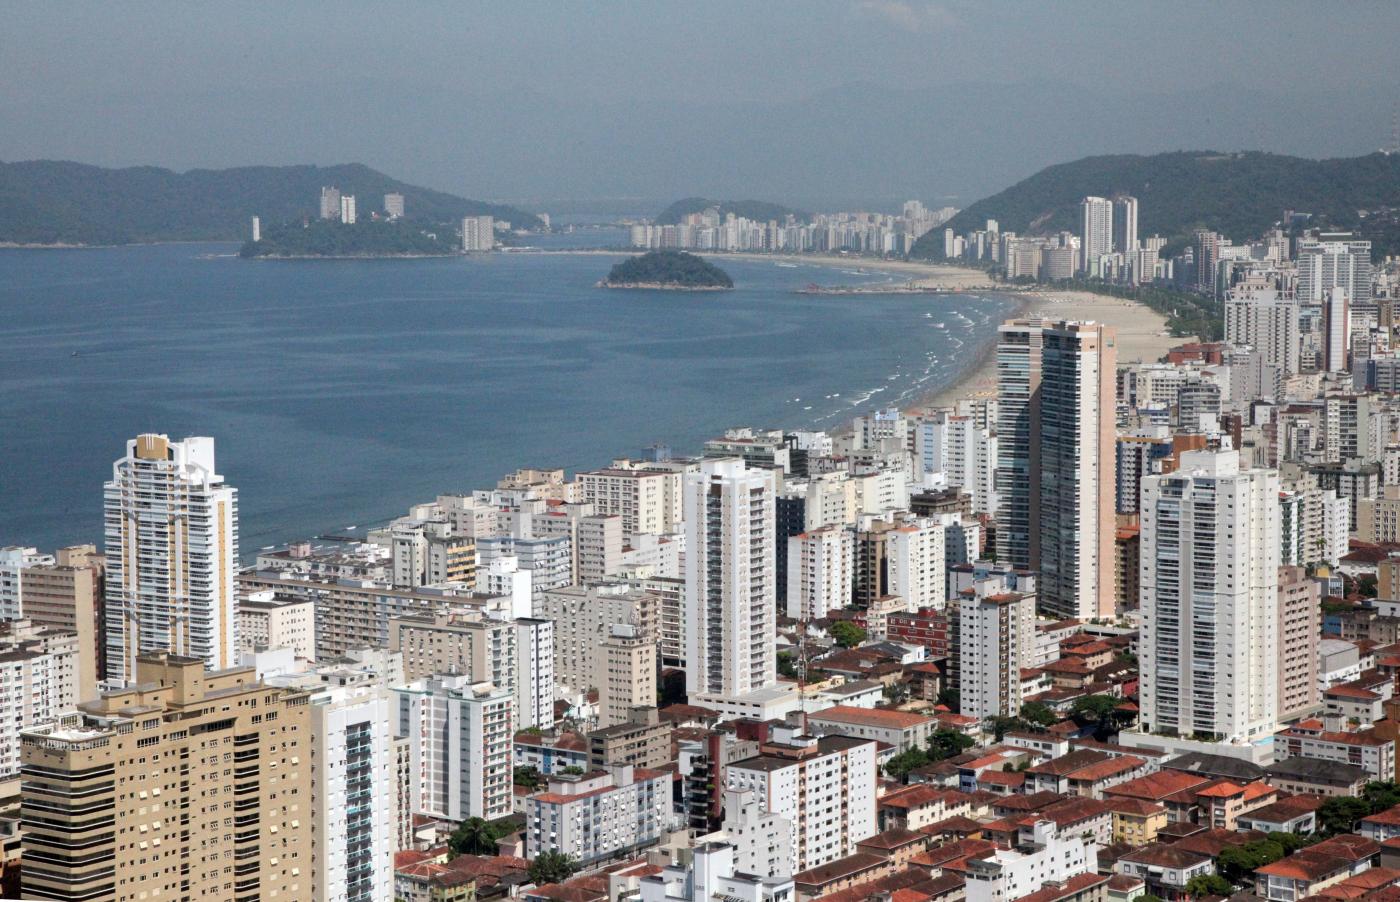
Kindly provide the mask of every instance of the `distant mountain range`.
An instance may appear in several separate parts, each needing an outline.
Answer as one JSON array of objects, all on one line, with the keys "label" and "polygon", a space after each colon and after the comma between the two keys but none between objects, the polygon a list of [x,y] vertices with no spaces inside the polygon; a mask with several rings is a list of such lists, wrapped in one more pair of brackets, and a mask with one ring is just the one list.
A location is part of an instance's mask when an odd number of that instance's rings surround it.
[{"label": "distant mountain range", "polygon": [[730,213],[740,217],[762,222],[773,220],[782,221],[789,213],[802,220],[810,219],[810,214],[772,202],[753,200],[721,201],[698,197],[690,197],[672,203],[656,217],[655,223],[662,225],[677,224],[685,216],[716,206],[722,218]]},{"label": "distant mountain range", "polygon": [[470,215],[491,215],[510,222],[513,227],[536,228],[543,224],[533,214],[511,207],[471,200],[401,182],[361,164],[326,166],[246,167],[218,170],[192,170],[182,173],[154,167],[111,169],[70,162],[41,160],[0,164],[0,243],[101,245],[187,240],[244,240],[248,235],[252,215],[270,224],[318,215],[321,186],[334,186],[356,198],[360,218],[382,208],[384,193],[404,194],[406,219],[431,223],[451,222]]},{"label": "distant mountain range", "polygon": [[1372,240],[1374,254],[1395,253],[1400,246],[1400,155],[1375,153],[1363,157],[1317,160],[1256,152],[1223,154],[1206,150],[1148,155],[1095,156],[1049,167],[994,195],[974,203],[916,242],[910,256],[942,260],[946,227],[958,234],[985,227],[987,219],[997,220],[1000,230],[1028,234],[1048,234],[1063,230],[1079,231],[1079,204],[1084,196],[1132,195],[1139,199],[1139,236],[1163,235],[1172,247],[1185,243],[1194,229],[1206,226],[1239,242],[1259,235],[1281,221],[1285,210],[1313,214],[1312,224],[1354,231]]}]

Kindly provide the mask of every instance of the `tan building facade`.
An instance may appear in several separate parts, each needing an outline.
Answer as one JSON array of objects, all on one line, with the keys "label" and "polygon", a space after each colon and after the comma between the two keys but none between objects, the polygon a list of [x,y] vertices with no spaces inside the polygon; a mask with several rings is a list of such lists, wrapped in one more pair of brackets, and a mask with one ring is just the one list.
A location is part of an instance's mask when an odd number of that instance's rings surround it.
[{"label": "tan building facade", "polygon": [[313,897],[312,786],[308,694],[262,685],[251,667],[204,672],[204,660],[161,653],[137,656],[134,687],[106,694],[48,725],[22,734],[22,809],[25,822],[23,896],[31,899],[112,900],[144,898],[174,900],[308,900]]},{"label": "tan building facade", "polygon": [[102,651],[98,627],[101,616],[103,558],[92,545],[80,545],[57,550],[55,564],[28,568],[25,572],[22,608],[25,615],[34,625],[76,634],[78,647],[77,676],[78,701],[96,697],[98,684],[102,674]]}]

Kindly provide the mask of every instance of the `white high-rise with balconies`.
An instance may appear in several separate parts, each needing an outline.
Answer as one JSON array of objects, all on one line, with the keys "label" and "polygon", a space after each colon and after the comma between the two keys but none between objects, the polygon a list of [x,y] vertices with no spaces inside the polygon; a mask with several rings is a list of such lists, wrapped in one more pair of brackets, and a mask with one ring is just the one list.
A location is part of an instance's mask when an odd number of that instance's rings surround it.
[{"label": "white high-rise with balconies", "polygon": [[704,459],[698,472],[686,474],[684,486],[684,520],[686,528],[685,603],[687,693],[732,697],[770,686],[776,680],[776,610],[774,516],[775,480],[773,471],[749,468],[741,458]]},{"label": "white high-rise with balconies", "polygon": [[1276,725],[1278,678],[1279,475],[1272,469],[1242,469],[1237,451],[1193,451],[1182,454],[1178,471],[1143,479],[1140,562],[1142,732],[1188,737],[1203,736],[1239,744],[1271,737]]},{"label": "white high-rise with balconies", "polygon": [[104,520],[106,565],[105,618],[106,677],[112,685],[123,686],[135,677],[137,654],[149,651],[166,651],[203,660],[210,669],[225,669],[237,664],[237,632],[236,569],[238,558],[237,492],[216,472],[214,438],[193,436],[174,443],[165,435],[145,434],[127,442],[127,454],[113,464],[113,479],[105,484]]},{"label": "white high-rise with balconies", "polygon": [[1113,252],[1113,202],[1105,198],[1090,196],[1084,198],[1081,204],[1081,270],[1093,274],[1099,258]]}]

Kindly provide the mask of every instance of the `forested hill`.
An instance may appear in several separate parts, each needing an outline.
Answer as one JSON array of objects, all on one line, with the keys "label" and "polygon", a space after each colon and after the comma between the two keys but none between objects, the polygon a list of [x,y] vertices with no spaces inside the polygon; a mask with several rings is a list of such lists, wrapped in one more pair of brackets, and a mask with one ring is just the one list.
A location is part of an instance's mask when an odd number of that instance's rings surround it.
[{"label": "forested hill", "polygon": [[357,214],[363,219],[382,208],[384,193],[403,193],[407,219],[427,223],[450,222],[471,215],[491,215],[509,221],[513,227],[535,228],[542,224],[534,215],[511,207],[487,204],[404,183],[360,164],[328,166],[247,167],[219,170],[192,170],[183,173],[152,167],[112,169],[61,161],[0,162],[0,242],[47,244],[116,244],[179,240],[242,240],[248,236],[250,218],[256,214],[267,224],[318,216],[321,186],[334,186],[357,197]]},{"label": "forested hill", "polygon": [[793,214],[800,220],[810,220],[810,214],[774,203],[755,200],[720,201],[699,197],[691,197],[675,201],[657,216],[655,222],[661,225],[677,224],[686,215],[700,212],[711,207],[718,207],[722,218],[730,213],[740,217],[760,222],[775,220],[781,222],[789,214]]},{"label": "forested hill", "polygon": [[[951,228],[958,234],[985,227],[986,219],[996,219],[1002,231],[1043,235],[1061,230],[1079,231],[1079,202],[1086,196],[1132,195],[1139,199],[1139,237],[1161,234],[1175,245],[1185,241],[1196,227],[1212,228],[1239,242],[1257,236],[1281,220],[1285,210],[1314,214],[1314,225],[1353,230],[1372,240],[1377,255],[1400,248],[1400,229],[1395,212],[1400,209],[1400,155],[1371,154],[1365,157],[1315,160],[1256,152],[1226,154],[1208,151],[1166,153],[1148,156],[1124,155],[1090,157],[1047,168],[997,194],[974,203],[917,242],[910,255],[928,259],[942,259],[944,228]],[[1392,208],[1378,216],[1365,216],[1361,212]]]}]

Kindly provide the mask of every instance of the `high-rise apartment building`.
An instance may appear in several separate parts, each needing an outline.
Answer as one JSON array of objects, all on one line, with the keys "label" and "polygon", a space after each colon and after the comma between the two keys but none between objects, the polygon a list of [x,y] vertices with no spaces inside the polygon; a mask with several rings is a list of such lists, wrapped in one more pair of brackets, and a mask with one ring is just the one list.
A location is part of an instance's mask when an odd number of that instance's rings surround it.
[{"label": "high-rise apartment building", "polygon": [[617,624],[612,626],[596,650],[597,673],[594,683],[598,691],[598,728],[605,728],[628,722],[636,708],[656,705],[657,695],[657,644],[654,639],[639,635],[635,627],[625,624]]},{"label": "high-rise apartment building", "polygon": [[206,672],[204,659],[157,653],[137,657],[130,678],[136,687],[111,692],[22,735],[23,898],[64,900],[177,899],[223,900],[310,900],[315,898],[314,764],[307,693],[262,685],[251,667]]},{"label": "high-rise apartment building", "polygon": [[788,617],[797,620],[817,620],[827,616],[827,612],[849,606],[852,598],[852,580],[855,567],[854,533],[846,526],[826,525],[787,538],[787,578],[786,611]]},{"label": "high-rise apartment building", "polygon": [[525,851],[532,859],[545,852],[558,852],[586,866],[638,851],[659,842],[668,827],[667,818],[671,805],[671,773],[622,764],[581,775],[551,774],[545,791],[535,793],[525,798]]},{"label": "high-rise apartment building", "polygon": [[1090,196],[1081,201],[1081,254],[1080,269],[1086,272],[1094,272],[1099,258],[1113,252],[1114,217],[1113,202],[1105,198]]},{"label": "high-rise apartment building", "polygon": [[321,190],[320,203],[320,218],[324,220],[339,220],[341,213],[341,194],[337,188],[323,186]]},{"label": "high-rise apartment building", "polygon": [[576,477],[583,499],[592,505],[596,514],[621,516],[623,534],[628,537],[638,533],[663,534],[676,531],[680,511],[672,509],[671,499],[681,479],[680,474],[656,470],[617,467],[578,473]]},{"label": "high-rise apartment building", "polygon": [[578,694],[596,686],[598,642],[609,634],[614,625],[625,624],[634,628],[636,634],[654,643],[658,641],[662,599],[657,594],[632,588],[626,584],[612,583],[596,586],[568,586],[540,593],[534,600],[535,617],[553,622],[554,680]]},{"label": "high-rise apartment building", "polygon": [[961,594],[958,601],[959,612],[960,682],[959,708],[961,714],[977,718],[979,722],[994,716],[1017,716],[1021,705],[1021,669],[1033,666],[1036,639],[1035,592],[1034,578],[1026,574],[1000,573],[977,580],[971,594]]},{"label": "high-rise apartment building", "polygon": [[1323,369],[1328,372],[1346,372],[1349,368],[1349,357],[1351,346],[1351,299],[1347,288],[1341,287],[1331,287],[1326,292],[1322,302]]},{"label": "high-rise apartment building", "polygon": [[0,620],[12,620],[23,616],[22,605],[24,583],[26,571],[33,567],[55,564],[53,555],[42,554],[34,547],[8,546],[0,549]]},{"label": "high-rise apartment building", "polygon": [[126,685],[134,678],[136,657],[148,651],[166,651],[203,660],[212,669],[225,669],[235,664],[237,651],[236,569],[238,558],[238,493],[216,472],[214,439],[194,436],[174,443],[166,435],[144,434],[128,442],[126,455],[114,463],[112,480],[105,484],[104,520],[106,568],[104,613],[107,681],[114,686]]},{"label": "high-rise apartment building", "polygon": [[100,632],[104,571],[104,561],[93,545],[79,545],[60,549],[55,553],[55,564],[30,567],[23,573],[22,606],[24,618],[36,626],[74,634],[77,642],[76,702],[96,697],[103,674]]},{"label": "high-rise apartment building", "polygon": [[1143,482],[1140,588],[1143,623],[1140,643],[1142,730],[1184,737],[1202,735],[1240,744],[1271,735],[1277,723],[1279,678],[1279,575],[1278,474],[1273,470],[1241,468],[1238,451],[1193,451],[1182,454],[1179,469],[1171,474],[1146,477]]},{"label": "high-rise apartment building", "polygon": [[1116,338],[1113,328],[1094,323],[1012,320],[1000,327],[997,354],[998,387],[997,560],[1016,568],[1039,571],[1039,606],[1052,616],[1088,619],[1113,615],[1113,558],[1115,471],[1114,436]]},{"label": "high-rise apartment building", "polygon": [[355,224],[357,217],[355,196],[351,195],[342,195],[340,198],[340,220],[342,224],[349,225]]},{"label": "high-rise apartment building", "polygon": [[1277,721],[1283,722],[1314,713],[1321,705],[1318,671],[1319,661],[1318,648],[1322,631],[1319,583],[1309,576],[1305,568],[1298,566],[1281,566],[1278,579],[1278,708]]},{"label": "high-rise apartment building", "polygon": [[1349,234],[1324,233],[1315,238],[1300,240],[1297,248],[1298,280],[1296,294],[1300,303],[1314,305],[1324,303],[1333,288],[1343,288],[1351,304],[1369,303],[1371,299],[1371,241],[1353,239]]},{"label": "high-rise apartment building", "polygon": [[1276,288],[1257,282],[1246,282],[1230,290],[1225,300],[1225,340],[1231,344],[1251,347],[1262,357],[1265,364],[1278,367],[1285,376],[1298,374],[1301,364],[1301,346],[1299,310],[1296,300],[1284,297]]},{"label": "high-rise apartment building", "polygon": [[384,196],[384,211],[387,217],[391,219],[401,219],[405,214],[404,196],[400,193],[386,193]]},{"label": "high-rise apartment building", "polygon": [[21,762],[20,731],[49,723],[79,702],[78,689],[79,648],[77,634],[38,626],[25,619],[0,624],[0,780],[12,779],[19,773]]},{"label": "high-rise apartment building", "polygon": [[705,459],[698,473],[686,474],[684,493],[684,515],[687,533],[684,606],[687,629],[687,692],[692,695],[738,696],[771,685],[776,679],[776,613],[774,519],[775,481],[773,471],[749,468],[740,458]]},{"label": "high-rise apartment building", "polygon": [[783,817],[793,825],[792,861],[786,873],[793,874],[855,853],[857,843],[877,833],[875,790],[877,774],[876,741],[833,734],[819,738],[798,734],[794,727],[776,727],[772,741],[762,744],[759,755],[730,763],[724,770],[727,790],[752,792],[764,811]]},{"label": "high-rise apartment building", "polygon": [[1113,233],[1113,249],[1127,258],[1138,250],[1138,199],[1130,196],[1118,196],[1113,199],[1112,223]]},{"label": "high-rise apartment building", "polygon": [[492,820],[512,813],[513,738],[514,728],[512,691],[486,682],[475,682],[465,675],[444,675],[393,687],[398,699],[398,735],[409,740],[413,782],[422,788],[417,812],[457,821],[475,817]]},{"label": "high-rise apartment building", "polygon": [[491,251],[495,247],[494,230],[494,220],[492,216],[469,216],[462,220],[462,249],[467,252]]}]

